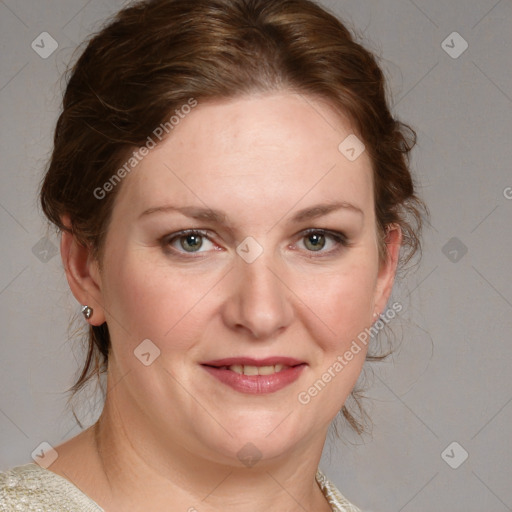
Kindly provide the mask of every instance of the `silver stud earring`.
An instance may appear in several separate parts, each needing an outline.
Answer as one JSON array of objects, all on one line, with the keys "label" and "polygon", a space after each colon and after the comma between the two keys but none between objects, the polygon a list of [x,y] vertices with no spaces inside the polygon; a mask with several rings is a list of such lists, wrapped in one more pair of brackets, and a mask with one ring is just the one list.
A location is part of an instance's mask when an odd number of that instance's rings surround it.
[{"label": "silver stud earring", "polygon": [[90,319],[93,313],[93,309],[90,307],[86,305],[84,305],[81,310],[81,311],[86,320]]}]

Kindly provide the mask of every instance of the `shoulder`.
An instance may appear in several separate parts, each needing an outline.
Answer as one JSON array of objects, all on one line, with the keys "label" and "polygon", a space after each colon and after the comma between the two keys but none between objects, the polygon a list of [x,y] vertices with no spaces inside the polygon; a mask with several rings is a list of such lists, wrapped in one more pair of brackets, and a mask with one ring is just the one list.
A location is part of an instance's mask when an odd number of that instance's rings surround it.
[{"label": "shoulder", "polygon": [[27,464],[13,467],[4,472],[0,472],[0,512],[12,512],[20,510],[32,511],[43,510],[47,512],[59,511],[88,512],[103,512],[103,509],[98,506],[68,480],[34,463]]},{"label": "shoulder", "polygon": [[331,483],[319,468],[315,477],[319,486],[331,507],[334,512],[360,512],[362,511],[344,497],[332,482]]}]

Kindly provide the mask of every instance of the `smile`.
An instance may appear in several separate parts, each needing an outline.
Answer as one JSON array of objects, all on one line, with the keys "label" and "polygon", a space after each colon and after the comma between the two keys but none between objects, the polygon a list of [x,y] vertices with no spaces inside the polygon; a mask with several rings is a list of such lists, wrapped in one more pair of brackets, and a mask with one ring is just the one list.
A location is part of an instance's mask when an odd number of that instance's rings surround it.
[{"label": "smile", "polygon": [[225,385],[241,393],[254,394],[266,394],[276,392],[297,380],[307,364],[291,358],[268,358],[264,360],[257,360],[249,358],[232,358],[222,360],[210,361],[201,365],[211,376]]}]

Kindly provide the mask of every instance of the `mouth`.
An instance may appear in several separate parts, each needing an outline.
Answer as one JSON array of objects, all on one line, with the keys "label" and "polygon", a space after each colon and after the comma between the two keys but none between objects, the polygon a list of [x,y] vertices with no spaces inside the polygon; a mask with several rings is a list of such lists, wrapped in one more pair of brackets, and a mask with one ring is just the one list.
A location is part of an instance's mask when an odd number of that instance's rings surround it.
[{"label": "mouth", "polygon": [[286,369],[290,368],[290,366],[286,366],[282,364],[260,366],[235,364],[235,365],[216,367],[218,368],[232,371],[238,374],[249,375],[270,375],[281,372]]},{"label": "mouth", "polygon": [[210,361],[200,364],[204,369],[217,380],[241,393],[262,394],[275,392],[287,386],[296,380],[307,365],[305,362],[296,359],[284,357],[275,357],[266,359],[240,358],[232,358]]}]

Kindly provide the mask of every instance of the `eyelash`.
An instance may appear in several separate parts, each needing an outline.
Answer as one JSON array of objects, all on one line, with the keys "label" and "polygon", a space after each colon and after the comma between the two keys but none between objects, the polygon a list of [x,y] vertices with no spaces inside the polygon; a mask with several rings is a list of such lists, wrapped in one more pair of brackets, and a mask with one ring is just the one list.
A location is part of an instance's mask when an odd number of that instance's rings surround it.
[{"label": "eyelash", "polygon": [[[320,251],[310,251],[306,249],[305,252],[312,254],[308,258],[318,258],[336,255],[344,249],[352,245],[343,232],[315,228],[311,228],[301,232],[297,240],[301,240],[312,234],[319,234],[331,239],[335,243],[335,247],[328,251],[318,250]],[[167,252],[171,255],[188,259],[202,257],[199,255],[209,251],[204,251],[196,253],[176,250],[170,245],[181,238],[192,235],[198,235],[205,238],[214,243],[210,238],[207,231],[198,229],[188,229],[162,237],[159,242]]]}]

